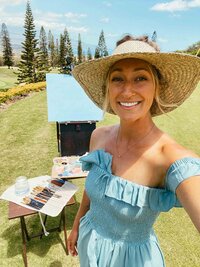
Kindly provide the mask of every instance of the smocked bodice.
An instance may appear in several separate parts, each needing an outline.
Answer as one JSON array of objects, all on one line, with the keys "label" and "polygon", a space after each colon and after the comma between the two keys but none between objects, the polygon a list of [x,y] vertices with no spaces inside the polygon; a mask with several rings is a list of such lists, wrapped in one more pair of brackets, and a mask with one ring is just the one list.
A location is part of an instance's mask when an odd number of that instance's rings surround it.
[{"label": "smocked bodice", "polygon": [[110,238],[114,240],[139,243],[150,238],[153,234],[152,227],[157,217],[161,211],[168,211],[174,206],[179,207],[181,206],[176,196],[175,191],[178,184],[191,175],[189,174],[195,175],[200,174],[200,159],[194,158],[184,158],[173,163],[168,170],[165,181],[165,188],[153,188],[141,185],[124,179],[118,176],[112,174],[112,155],[102,150],[96,150],[81,158],[84,170],[90,170],[89,174],[86,180],[86,190],[91,202],[89,211],[86,215],[91,224],[97,232],[103,236]]}]

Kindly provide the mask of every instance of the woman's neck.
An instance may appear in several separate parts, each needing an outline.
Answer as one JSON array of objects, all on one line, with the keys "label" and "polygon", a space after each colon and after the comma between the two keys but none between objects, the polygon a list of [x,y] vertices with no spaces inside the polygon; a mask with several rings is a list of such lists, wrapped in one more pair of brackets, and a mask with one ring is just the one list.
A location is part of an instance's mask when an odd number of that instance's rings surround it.
[{"label": "woman's neck", "polygon": [[121,119],[119,126],[117,130],[118,132],[118,140],[125,143],[129,144],[132,142],[136,142],[145,137],[154,127],[154,123],[151,117],[145,117],[147,118],[137,120],[133,122],[127,121],[122,121]]}]

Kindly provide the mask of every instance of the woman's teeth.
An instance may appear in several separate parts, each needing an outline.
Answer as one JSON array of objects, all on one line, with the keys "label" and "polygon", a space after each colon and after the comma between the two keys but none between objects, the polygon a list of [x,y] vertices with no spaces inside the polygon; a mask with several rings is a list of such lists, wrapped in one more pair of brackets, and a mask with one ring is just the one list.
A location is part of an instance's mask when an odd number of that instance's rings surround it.
[{"label": "woman's teeth", "polygon": [[135,102],[130,102],[132,103],[128,102],[130,103],[126,102],[120,102],[120,105],[127,107],[135,106],[135,105],[139,104],[139,101]]}]

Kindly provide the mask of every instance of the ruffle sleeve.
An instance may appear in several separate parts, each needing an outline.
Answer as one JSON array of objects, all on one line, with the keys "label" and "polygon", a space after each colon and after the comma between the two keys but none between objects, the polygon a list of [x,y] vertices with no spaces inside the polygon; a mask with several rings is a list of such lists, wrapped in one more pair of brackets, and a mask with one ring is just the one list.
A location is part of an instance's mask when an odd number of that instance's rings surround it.
[{"label": "ruffle sleeve", "polygon": [[166,188],[171,191],[175,193],[178,186],[181,183],[185,180],[193,176],[195,176],[200,175],[200,159],[198,158],[194,158],[188,157],[186,158],[180,159],[174,162],[170,167],[166,175]]},{"label": "ruffle sleeve", "polygon": [[103,150],[104,149],[98,149],[100,150],[95,150],[89,153],[85,156],[82,156],[80,159],[80,160],[82,163],[82,169],[85,171],[89,171],[92,167],[94,165],[98,166],[102,169],[111,173],[112,156],[108,153]]},{"label": "ruffle sleeve", "polygon": [[114,176],[108,180],[106,185],[105,196],[119,200],[131,205],[132,206],[136,206],[140,208],[148,207],[154,211],[162,211],[164,212],[169,210],[175,206],[180,206],[174,193],[164,189],[152,188],[141,185],[128,181],[116,176]]}]

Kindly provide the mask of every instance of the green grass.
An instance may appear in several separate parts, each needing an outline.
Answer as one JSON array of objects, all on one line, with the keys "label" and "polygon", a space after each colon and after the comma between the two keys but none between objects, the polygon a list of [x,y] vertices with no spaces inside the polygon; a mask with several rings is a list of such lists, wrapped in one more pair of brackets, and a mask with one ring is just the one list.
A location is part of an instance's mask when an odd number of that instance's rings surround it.
[{"label": "green grass", "polygon": [[[13,67],[9,69],[7,67],[3,66],[1,67],[0,68],[0,92],[3,91],[5,91],[17,85],[17,77],[16,73],[18,68],[17,67]],[[58,68],[54,68],[49,72],[52,73],[57,73],[59,72]]]},{"label": "green grass", "polygon": [[0,67],[0,91],[4,91],[9,89],[15,86],[17,82],[17,77],[15,73],[13,72],[16,72],[17,68],[12,68],[8,69],[7,67]]},{"label": "green grass", "polygon": [[[46,174],[50,175],[51,171],[53,157],[58,155],[57,149],[56,130],[55,123],[47,123],[47,115],[46,92],[35,93],[30,97],[19,101],[12,105],[7,109],[0,113],[0,120],[1,124],[0,133],[0,194],[9,186],[13,184],[17,176],[24,175],[29,178]],[[190,221],[187,215],[183,209],[174,209],[167,213],[162,213],[155,225],[155,228],[165,256],[168,267],[196,267],[200,266],[200,258],[199,235]],[[182,105],[179,109],[171,113],[170,117],[165,116],[161,116],[155,119],[156,124],[173,136],[176,140],[200,154],[200,149],[199,145],[200,135],[199,129],[200,121],[200,108],[199,104],[200,94],[199,87],[186,103]],[[79,267],[78,259],[70,256],[66,256],[60,240],[64,240],[63,232],[59,233],[52,233],[47,237],[43,237],[43,240],[33,239],[28,244],[28,260],[29,266],[55,266]],[[19,219],[8,221],[7,217],[8,209],[8,203],[5,201],[0,201],[0,266],[4,267],[11,266],[23,266],[21,251],[21,237]],[[67,229],[70,230],[80,201],[84,185],[84,179],[80,179],[75,182],[80,188],[76,196],[78,204],[67,209]],[[27,217],[27,224],[30,232],[36,232],[40,230],[39,218],[37,216]],[[116,117],[109,115],[97,126],[114,123],[118,121]],[[57,223],[59,218],[49,218],[50,225]]]}]

